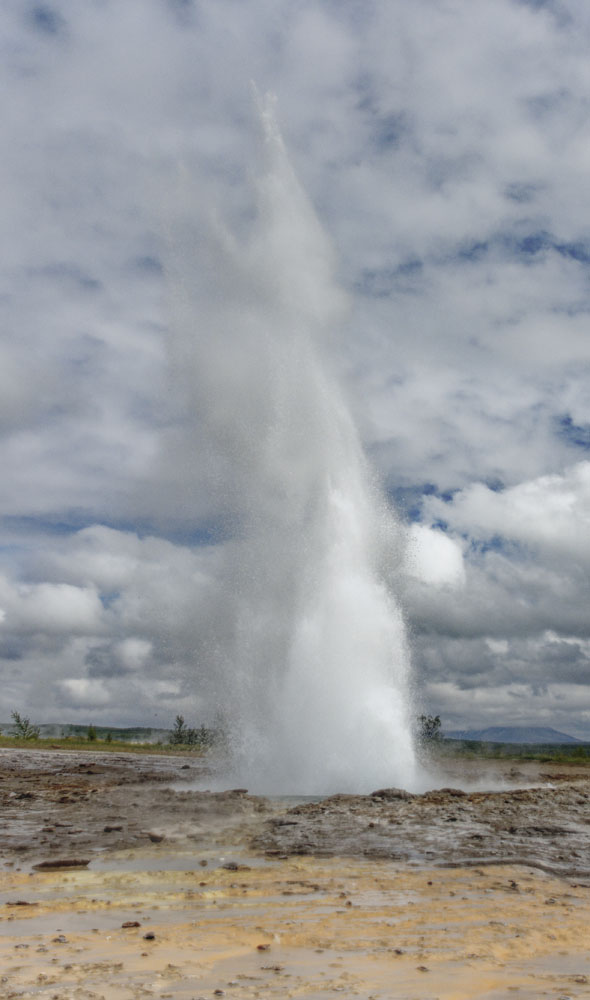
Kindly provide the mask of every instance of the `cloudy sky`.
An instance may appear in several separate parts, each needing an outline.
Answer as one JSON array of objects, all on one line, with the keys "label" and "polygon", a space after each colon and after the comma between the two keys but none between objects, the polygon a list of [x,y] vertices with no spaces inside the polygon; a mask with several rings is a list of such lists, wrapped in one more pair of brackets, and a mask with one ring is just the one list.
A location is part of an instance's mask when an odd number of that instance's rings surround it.
[{"label": "cloudy sky", "polygon": [[346,309],[332,340],[333,360],[351,403],[365,447],[402,519],[407,545],[398,591],[409,627],[416,685],[424,709],[440,713],[446,729],[502,724],[546,724],[590,740],[590,199],[590,10],[585,0],[266,0],[4,0],[0,17],[2,119],[0,293],[0,721],[17,708],[37,720],[170,726],[178,711],[197,721],[206,714],[207,635],[217,563],[224,543],[209,489],[216,472],[188,409],[171,333],[175,312],[167,263],[179,190],[190,190],[190,206],[212,207],[239,230],[248,220],[259,157],[259,131],[254,90],[276,94],[278,120],[293,167],[332,246]]}]

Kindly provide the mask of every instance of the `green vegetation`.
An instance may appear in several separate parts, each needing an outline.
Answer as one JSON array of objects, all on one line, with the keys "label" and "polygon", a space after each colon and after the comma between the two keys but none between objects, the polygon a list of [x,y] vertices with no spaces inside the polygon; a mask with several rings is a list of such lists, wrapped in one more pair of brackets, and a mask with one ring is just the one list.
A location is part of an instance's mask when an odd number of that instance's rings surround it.
[{"label": "green vegetation", "polygon": [[590,743],[574,744],[540,744],[502,743],[471,740],[455,740],[441,738],[436,744],[436,756],[443,758],[498,759],[527,760],[543,762],[590,764]]},{"label": "green vegetation", "polygon": [[422,714],[419,718],[419,738],[421,743],[437,740],[441,739],[441,720],[439,715],[434,716]]},{"label": "green vegetation", "polygon": [[21,716],[17,711],[13,711],[11,714],[14,726],[16,738],[22,740],[35,740],[39,739],[40,731],[38,727],[31,725],[28,717]]},{"label": "green vegetation", "polygon": [[3,733],[0,737],[0,748],[24,747],[32,749],[54,750],[96,751],[147,754],[193,754],[201,752],[198,747],[192,747],[172,746],[160,743],[146,742],[139,743],[116,739],[111,736],[110,740],[98,737],[95,741],[89,742],[86,737],[69,736],[63,737],[40,737],[36,739],[23,740]]},{"label": "green vegetation", "polygon": [[175,721],[173,729],[169,737],[168,743],[173,746],[192,747],[197,747],[204,750],[212,745],[215,741],[216,735],[214,731],[202,726],[198,728],[190,728],[186,726],[183,715],[177,715]]},{"label": "green vegetation", "polygon": [[115,741],[128,744],[134,743],[155,745],[156,742],[162,743],[167,741],[169,730],[159,729],[155,730],[147,727],[137,727],[119,728],[111,726],[67,724],[53,727],[47,727],[41,726],[41,736],[49,739],[53,742],[60,739],[75,740],[79,742],[93,737],[89,735],[89,730],[94,730],[97,741]]},{"label": "green vegetation", "polygon": [[0,747],[26,746],[32,749],[97,750],[108,752],[122,752],[172,754],[202,754],[217,739],[217,731],[202,726],[193,730],[186,726],[182,717],[177,717],[173,730],[155,730],[142,727],[120,728],[89,725],[32,725],[29,719],[16,712],[11,712],[13,723],[0,730]]},{"label": "green vegetation", "polygon": [[12,712],[12,724],[0,727],[0,747],[28,746],[32,749],[53,750],[99,750],[107,752],[182,754],[189,753],[193,755],[201,753],[211,742],[211,735],[205,729],[189,731],[196,734],[191,743],[180,743],[169,745],[170,730],[160,729],[155,730],[142,727],[131,727],[127,729],[118,729],[112,726],[52,725],[33,726],[28,718],[17,712]]},{"label": "green vegetation", "polygon": [[[203,754],[212,746],[222,743],[225,730],[222,719],[214,728],[187,726],[183,716],[178,715],[171,730],[155,730],[141,727],[121,728],[86,725],[41,726],[32,725],[29,718],[13,710],[11,726],[0,730],[0,747],[23,746],[42,749],[100,750],[107,752],[124,752],[170,754]],[[441,732],[440,716],[421,715],[417,721],[417,735],[420,747],[426,759],[462,758],[488,760],[525,760],[590,766],[590,743],[560,744],[519,744],[446,739]]]}]

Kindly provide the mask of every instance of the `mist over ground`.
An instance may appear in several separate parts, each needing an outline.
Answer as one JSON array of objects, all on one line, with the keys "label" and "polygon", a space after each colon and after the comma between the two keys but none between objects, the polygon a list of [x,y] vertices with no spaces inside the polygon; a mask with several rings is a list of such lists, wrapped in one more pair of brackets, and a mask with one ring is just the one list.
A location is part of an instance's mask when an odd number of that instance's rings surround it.
[{"label": "mist over ground", "polygon": [[[23,707],[35,720],[169,726],[179,711],[191,722],[207,721],[217,697],[210,685],[212,615],[223,622],[224,606],[217,586],[233,533],[217,502],[224,460],[199,437],[198,418],[188,402],[183,360],[173,349],[169,246],[178,191],[188,191],[189,203],[220,217],[240,243],[252,228],[260,168],[260,132],[252,84],[277,96],[277,116],[293,168],[319,219],[342,298],[324,346],[352,409],[364,445],[407,529],[389,567],[409,630],[415,681],[423,709],[441,714],[447,729],[540,723],[589,739],[590,419],[588,331],[590,239],[587,202],[590,13],[581,1],[479,0],[466,6],[431,3],[230,2],[14,3],[1,12],[4,152],[0,168],[4,233],[1,250],[0,435],[0,718]],[[195,325],[213,315],[235,276],[221,269],[213,256],[193,307]],[[275,250],[288,263],[292,243],[288,226]]]}]

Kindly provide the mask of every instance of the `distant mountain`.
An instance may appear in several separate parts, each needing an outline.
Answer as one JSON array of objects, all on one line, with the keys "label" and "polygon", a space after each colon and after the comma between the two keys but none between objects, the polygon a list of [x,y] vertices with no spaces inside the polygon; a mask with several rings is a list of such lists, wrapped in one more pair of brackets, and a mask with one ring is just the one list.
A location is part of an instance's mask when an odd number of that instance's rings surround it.
[{"label": "distant mountain", "polygon": [[583,741],[549,727],[528,726],[530,727],[519,726],[515,727],[497,726],[479,730],[468,730],[447,732],[443,735],[448,739],[521,744],[575,744]]}]

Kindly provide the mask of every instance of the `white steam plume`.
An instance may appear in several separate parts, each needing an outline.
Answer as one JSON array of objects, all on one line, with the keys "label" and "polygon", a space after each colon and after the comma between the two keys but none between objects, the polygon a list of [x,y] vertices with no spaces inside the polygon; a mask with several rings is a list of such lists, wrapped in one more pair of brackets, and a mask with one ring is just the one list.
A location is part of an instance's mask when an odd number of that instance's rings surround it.
[{"label": "white steam plume", "polygon": [[417,769],[411,731],[408,686],[409,657],[402,615],[388,584],[388,562],[399,547],[398,530],[369,472],[351,415],[327,361],[327,335],[343,318],[346,302],[334,282],[332,248],[293,173],[268,99],[261,110],[266,166],[257,185],[257,212],[246,236],[239,239],[218,222],[205,219],[185,190],[172,235],[173,251],[169,268],[174,306],[174,357],[182,405],[191,409],[200,458],[208,453],[208,479],[226,530],[217,599],[210,616],[208,682],[231,726],[236,774],[255,790],[288,793],[324,793],[337,790],[366,791],[380,785],[415,785]]}]

